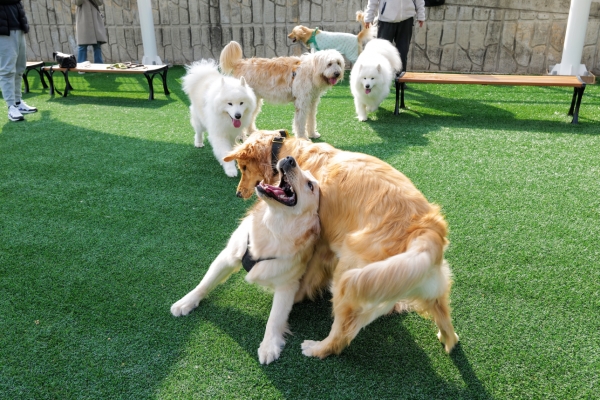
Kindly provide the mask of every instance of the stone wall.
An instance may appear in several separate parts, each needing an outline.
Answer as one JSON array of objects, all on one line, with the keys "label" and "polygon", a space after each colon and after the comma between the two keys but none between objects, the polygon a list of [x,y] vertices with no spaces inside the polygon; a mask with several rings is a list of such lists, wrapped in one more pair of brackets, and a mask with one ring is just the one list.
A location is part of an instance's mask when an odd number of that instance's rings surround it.
[{"label": "stone wall", "polygon": [[[422,28],[415,27],[408,63],[408,70],[486,72],[528,74],[543,74],[555,64],[560,62],[570,4],[569,0],[446,0],[446,5],[427,9],[427,20]],[[232,40],[241,42],[246,56],[271,57],[303,53],[304,49],[301,44],[292,44],[287,38],[287,33],[297,24],[333,31],[357,33],[361,27],[355,20],[355,13],[366,6],[367,0],[152,0],[158,54],[163,62],[183,64],[203,58],[217,58],[223,45]],[[22,0],[32,29],[27,37],[29,60],[51,60],[53,51],[76,53],[76,40],[74,35],[75,9],[73,0]],[[104,62],[131,61],[142,61],[143,49],[136,0],[105,0],[104,12],[109,41],[103,48]],[[582,63],[596,75],[600,74],[599,30],[600,26],[600,0],[593,0],[588,24]]]}]

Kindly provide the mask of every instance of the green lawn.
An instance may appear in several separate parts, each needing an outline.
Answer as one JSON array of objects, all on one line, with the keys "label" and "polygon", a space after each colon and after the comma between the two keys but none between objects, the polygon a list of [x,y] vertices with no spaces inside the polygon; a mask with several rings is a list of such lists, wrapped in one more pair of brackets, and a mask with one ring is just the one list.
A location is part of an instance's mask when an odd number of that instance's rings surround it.
[{"label": "green lawn", "polygon": [[[147,101],[147,83],[142,76],[88,74],[71,76],[73,90],[67,98],[50,97],[34,73],[25,100],[41,110],[20,124],[1,116],[0,159],[0,399],[286,398],[291,399],[467,399],[592,399],[600,394],[600,88],[590,84],[584,94],[578,125],[571,125],[567,114],[573,89],[409,84],[406,97],[408,108],[395,117],[393,92],[366,124],[357,121],[347,80],[324,95],[317,115],[321,140],[342,149],[367,153],[385,160],[410,177],[428,199],[441,205],[449,222],[451,244],[446,254],[455,276],[452,298],[454,325],[462,340],[450,357],[441,349],[433,322],[414,314],[385,316],[365,328],[342,354],[322,360],[303,357],[299,346],[305,339],[320,340],[327,335],[332,321],[329,298],[295,305],[289,320],[292,332],[280,359],[267,367],[258,364],[257,351],[270,310],[271,294],[244,281],[243,271],[215,290],[189,317],[173,318],[169,306],[197,284],[252,202],[235,197],[237,179],[227,178],[208,146],[194,149],[187,98],[179,86],[184,70],[178,66],[169,71],[170,96],[165,96],[157,80],[154,101]],[[260,129],[291,129],[293,107],[265,105],[257,123]],[[58,87],[64,86],[60,73],[55,75]]]}]

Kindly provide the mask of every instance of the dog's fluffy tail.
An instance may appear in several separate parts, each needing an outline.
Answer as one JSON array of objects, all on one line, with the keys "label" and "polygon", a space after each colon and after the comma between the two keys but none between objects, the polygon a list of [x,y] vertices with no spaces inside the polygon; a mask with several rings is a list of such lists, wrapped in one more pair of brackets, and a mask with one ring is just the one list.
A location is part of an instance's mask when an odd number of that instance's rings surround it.
[{"label": "dog's fluffy tail", "polygon": [[202,59],[202,60],[193,62],[192,64],[185,66],[187,72],[183,79],[182,87],[185,93],[189,95],[193,87],[195,87],[197,83],[200,79],[208,74],[212,74],[219,75],[218,66],[216,61],[212,59]]},{"label": "dog's fluffy tail", "polygon": [[359,45],[360,43],[361,48],[370,40],[375,36],[373,24],[367,29],[364,19],[365,13],[362,11],[356,11],[356,21],[360,22],[361,26],[361,31],[357,34]]},{"label": "dog's fluffy tail", "polygon": [[[410,296],[410,291],[432,272],[432,268],[442,268],[444,248],[447,242],[445,238],[441,236],[437,230],[426,228],[414,233],[418,235],[413,239],[405,252],[390,257],[384,260],[369,264],[361,269],[352,269],[344,272],[335,291],[334,296],[369,303],[376,303],[396,301],[401,297]],[[337,303],[343,304],[343,300]]]},{"label": "dog's fluffy tail", "polygon": [[234,41],[232,41],[224,47],[220,55],[220,64],[221,72],[225,74],[232,74],[236,64],[243,58],[243,52],[240,44]]}]

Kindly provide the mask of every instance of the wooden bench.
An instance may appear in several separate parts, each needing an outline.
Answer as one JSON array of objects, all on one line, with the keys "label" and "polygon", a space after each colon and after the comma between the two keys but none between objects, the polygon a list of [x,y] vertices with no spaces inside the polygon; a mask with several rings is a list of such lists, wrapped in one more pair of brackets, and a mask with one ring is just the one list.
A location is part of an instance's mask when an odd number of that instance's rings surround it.
[{"label": "wooden bench", "polygon": [[[42,70],[49,74],[50,90],[50,95],[54,95],[55,91],[65,97],[67,96],[69,91],[73,89],[69,82],[68,76],[69,72],[82,72],[97,73],[120,74],[143,74],[147,80],[149,88],[149,101],[154,99],[153,79],[157,74],[162,78],[162,82],[165,95],[170,95],[167,85],[167,79],[168,65],[146,65],[123,69],[119,68],[110,68],[112,64],[101,64],[79,63],[76,68],[60,68],[59,65],[55,65],[42,67]],[[65,85],[64,94],[57,90],[54,84],[53,74],[59,70],[63,75],[65,80]]]},{"label": "wooden bench", "polygon": [[49,88],[44,78],[44,75],[49,76],[41,69],[44,65],[44,61],[35,61],[29,62],[29,60],[26,64],[26,69],[22,76],[24,81],[25,87],[24,93],[28,93],[30,90],[28,79],[28,75],[31,70],[37,71],[40,76],[41,82],[44,89]]},{"label": "wooden bench", "polygon": [[582,97],[586,86],[586,84],[581,77],[575,76],[546,75],[542,76],[522,75],[502,75],[468,74],[433,73],[403,72],[396,80],[396,104],[394,114],[399,114],[399,108],[405,108],[404,95],[405,83],[427,83],[452,84],[506,85],[513,86],[546,86],[573,87],[574,89],[571,105],[568,115],[573,116],[572,123],[574,124],[578,123],[578,115]]}]

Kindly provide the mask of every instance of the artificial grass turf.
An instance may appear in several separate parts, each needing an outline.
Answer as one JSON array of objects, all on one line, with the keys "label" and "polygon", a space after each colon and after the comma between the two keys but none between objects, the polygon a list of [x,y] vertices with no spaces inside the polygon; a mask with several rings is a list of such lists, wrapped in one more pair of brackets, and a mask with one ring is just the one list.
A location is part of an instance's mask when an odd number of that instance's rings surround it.
[{"label": "artificial grass turf", "polygon": [[[243,270],[219,287],[189,317],[172,318],[168,307],[197,284],[252,202],[235,198],[236,179],[227,178],[209,148],[194,149],[187,99],[180,86],[183,67],[169,70],[170,97],[155,84],[155,101],[148,101],[144,77],[91,74],[70,77],[75,90],[66,98],[50,97],[35,77],[26,101],[41,110],[22,123],[4,122],[0,136],[0,348],[0,397],[25,399],[64,398],[502,398],[593,398],[598,394],[600,365],[598,228],[600,212],[599,153],[600,92],[594,84],[587,87],[581,108],[579,125],[568,124],[571,89],[410,84],[406,94],[407,109],[395,117],[393,92],[367,123],[357,122],[347,81],[331,89],[320,102],[318,118],[321,140],[345,150],[365,152],[383,159],[407,175],[429,199],[441,205],[450,225],[450,246],[446,254],[455,275],[452,297],[454,324],[462,340],[451,356],[446,355],[435,337],[435,324],[413,313],[382,317],[364,329],[342,355],[321,360],[303,357],[299,348],[304,339],[320,340],[327,335],[332,321],[329,299],[295,305],[289,320],[292,333],[280,359],[268,366],[259,366],[256,352],[270,311],[271,295],[245,283]],[[265,129],[291,128],[293,105],[264,106],[257,125]]]}]

